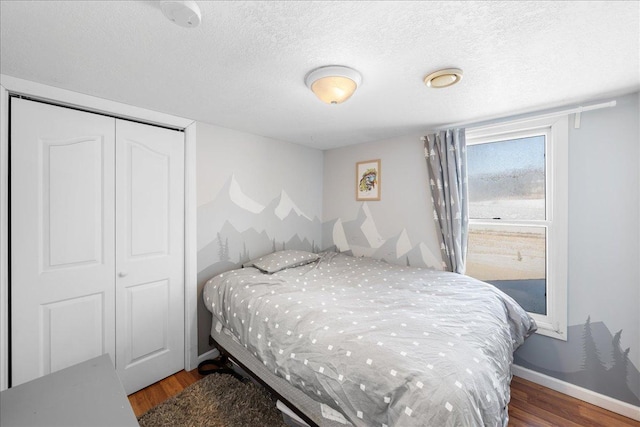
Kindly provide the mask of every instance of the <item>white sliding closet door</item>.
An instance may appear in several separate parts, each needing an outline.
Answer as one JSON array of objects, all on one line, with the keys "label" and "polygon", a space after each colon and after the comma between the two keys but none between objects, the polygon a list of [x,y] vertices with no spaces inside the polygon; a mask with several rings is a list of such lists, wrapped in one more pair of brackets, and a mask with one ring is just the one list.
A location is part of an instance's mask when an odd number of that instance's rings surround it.
[{"label": "white sliding closet door", "polygon": [[11,322],[12,385],[14,386],[108,352],[115,361],[114,297],[115,293],[114,208],[114,119],[90,113],[14,98],[11,102]]},{"label": "white sliding closet door", "polygon": [[116,367],[127,393],[132,393],[184,368],[184,138],[181,132],[121,120],[117,120],[116,131],[116,359]]}]

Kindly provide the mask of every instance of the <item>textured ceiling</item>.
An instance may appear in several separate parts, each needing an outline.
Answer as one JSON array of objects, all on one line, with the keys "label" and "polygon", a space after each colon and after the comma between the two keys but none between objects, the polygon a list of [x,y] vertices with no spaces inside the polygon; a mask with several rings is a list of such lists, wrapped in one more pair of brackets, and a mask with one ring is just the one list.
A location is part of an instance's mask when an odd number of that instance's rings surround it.
[{"label": "textured ceiling", "polygon": [[[182,28],[165,19],[156,1],[69,1],[1,1],[0,73],[238,130],[323,149],[420,132],[447,123],[476,120],[633,92],[640,88],[640,2],[546,2],[386,2],[380,1],[324,2],[198,2],[202,12],[202,24],[194,29]],[[361,71],[364,83],[348,102],[332,106],[321,103],[304,85],[304,75],[316,67],[335,64],[346,65]],[[443,67],[461,67],[465,74],[461,83],[448,89],[427,89],[421,81],[426,74]]]}]

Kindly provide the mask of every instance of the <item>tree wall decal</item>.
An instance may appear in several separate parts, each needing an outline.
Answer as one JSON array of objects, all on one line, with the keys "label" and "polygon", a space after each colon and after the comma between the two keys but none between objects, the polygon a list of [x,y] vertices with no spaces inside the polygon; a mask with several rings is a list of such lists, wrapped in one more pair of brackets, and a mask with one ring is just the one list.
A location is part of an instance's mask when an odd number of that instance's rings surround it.
[{"label": "tree wall decal", "polygon": [[620,341],[622,333],[622,329],[614,335],[612,342],[612,348],[613,364],[609,370],[609,372],[616,382],[626,382],[628,373],[628,355],[630,351],[630,347],[623,351],[620,345]]},{"label": "tree wall decal", "polygon": [[225,241],[225,243],[222,242],[222,238],[219,232],[217,234],[219,248],[218,252],[219,258],[219,260],[224,262],[228,262],[230,258],[229,255],[228,237]]},{"label": "tree wall decal", "polygon": [[584,326],[583,338],[584,354],[582,368],[584,370],[594,374],[594,376],[598,376],[606,371],[606,369],[600,357],[598,349],[592,334],[590,317],[589,315]]}]

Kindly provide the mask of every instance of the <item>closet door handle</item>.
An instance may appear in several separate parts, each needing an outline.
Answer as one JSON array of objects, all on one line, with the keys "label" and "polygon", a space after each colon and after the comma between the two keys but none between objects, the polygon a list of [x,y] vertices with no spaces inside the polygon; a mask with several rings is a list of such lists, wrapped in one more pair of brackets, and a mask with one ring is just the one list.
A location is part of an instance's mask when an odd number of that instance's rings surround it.
[{"label": "closet door handle", "polygon": [[118,277],[122,278],[127,276],[128,273],[123,271],[118,273]]}]

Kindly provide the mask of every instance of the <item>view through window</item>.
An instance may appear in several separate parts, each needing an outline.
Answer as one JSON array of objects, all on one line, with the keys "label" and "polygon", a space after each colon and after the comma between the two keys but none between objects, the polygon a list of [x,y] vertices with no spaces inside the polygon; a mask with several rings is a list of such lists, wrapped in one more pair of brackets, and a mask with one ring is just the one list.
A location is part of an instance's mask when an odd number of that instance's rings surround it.
[{"label": "view through window", "polygon": [[527,312],[547,315],[547,240],[548,230],[545,157],[547,134],[473,143],[467,146],[468,187],[469,199],[469,235],[466,274],[494,285],[515,299]]}]

